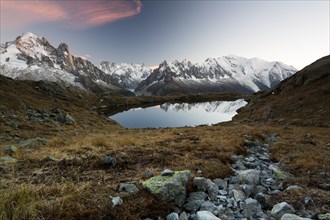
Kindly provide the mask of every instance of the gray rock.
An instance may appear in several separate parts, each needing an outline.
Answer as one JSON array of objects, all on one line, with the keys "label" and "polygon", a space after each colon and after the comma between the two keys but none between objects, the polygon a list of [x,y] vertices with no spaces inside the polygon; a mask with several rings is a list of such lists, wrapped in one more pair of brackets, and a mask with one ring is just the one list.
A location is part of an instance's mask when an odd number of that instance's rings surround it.
[{"label": "gray rock", "polygon": [[134,193],[139,191],[139,190],[136,186],[135,184],[131,183],[120,183],[119,191],[121,192],[124,191],[131,193]]},{"label": "gray rock", "polygon": [[187,200],[187,202],[195,201],[196,200],[205,200],[207,198],[207,194],[205,192],[201,191],[196,191],[198,192],[193,192],[189,194],[189,196]]},{"label": "gray rock", "polygon": [[17,161],[15,158],[8,156],[4,156],[0,157],[0,164],[3,163],[13,163]]},{"label": "gray rock", "polygon": [[121,205],[123,202],[123,200],[119,197],[112,197],[112,201],[113,207]]},{"label": "gray rock", "polygon": [[247,169],[249,170],[237,171],[238,175],[238,177],[240,180],[240,182],[244,184],[257,185],[260,183],[260,170],[251,169]]},{"label": "gray rock", "polygon": [[196,214],[196,220],[220,220],[220,219],[210,212],[206,211],[198,211]]},{"label": "gray rock", "polygon": [[161,176],[170,176],[174,174],[174,171],[173,171],[169,169],[166,169],[161,172]]},{"label": "gray rock", "polygon": [[218,191],[219,189],[217,185],[209,179],[207,181],[207,188],[208,186],[207,191],[209,196],[211,200],[215,200],[217,199]]},{"label": "gray rock", "polygon": [[179,215],[176,213],[173,212],[171,213],[170,214],[166,216],[166,220],[179,220]]},{"label": "gray rock", "polygon": [[293,207],[287,203],[286,202],[283,202],[279,203],[273,206],[272,210],[271,211],[271,216],[272,216],[279,219],[285,214],[293,214],[295,211]]},{"label": "gray rock", "polygon": [[312,198],[308,197],[306,197],[305,196],[304,201],[305,206],[309,207],[310,206],[315,206],[315,204]]},{"label": "gray rock", "polygon": [[200,208],[201,204],[205,201],[203,200],[196,200],[189,202],[183,205],[183,208],[188,211],[190,212],[192,211],[196,211]]},{"label": "gray rock", "polygon": [[193,180],[193,186],[194,186],[200,191],[205,191],[203,192],[207,191],[208,187],[207,179],[206,179],[203,177],[195,177]]},{"label": "gray rock", "polygon": [[174,201],[177,205],[181,207],[185,201],[186,195],[186,187],[190,177],[191,173],[188,169],[183,171],[176,171],[173,175],[169,176],[156,176],[149,179],[144,182],[143,183],[143,187],[151,193],[156,196],[160,196],[163,200],[168,201]]},{"label": "gray rock", "polygon": [[257,193],[259,194],[256,194],[254,198],[257,200],[263,209],[268,209],[269,205],[269,202],[271,197],[272,196],[261,193]]},{"label": "gray rock", "polygon": [[219,212],[218,216],[219,218],[224,220],[229,219],[235,219],[234,212],[229,208],[224,208],[221,204],[218,208],[218,214]]},{"label": "gray rock", "polygon": [[205,201],[201,204],[200,211],[208,211],[214,214],[215,215],[219,214],[218,213],[218,209],[217,208],[212,202],[208,201]]},{"label": "gray rock", "polygon": [[281,218],[281,220],[312,220],[309,218],[303,218],[298,216],[294,214],[284,214]]},{"label": "gray rock", "polygon": [[189,219],[188,215],[184,210],[179,216],[179,220],[188,220]]},{"label": "gray rock", "polygon": [[234,198],[237,202],[239,201],[243,201],[245,199],[245,195],[243,191],[238,189],[233,189],[232,192]]},{"label": "gray rock", "polygon": [[298,190],[302,189],[302,188],[296,185],[292,185],[288,187],[284,190],[289,190],[287,191],[294,190]]},{"label": "gray rock", "polygon": [[108,166],[115,166],[116,164],[116,158],[108,156],[102,156],[100,157],[101,163],[102,164]]},{"label": "gray rock", "polygon": [[219,178],[215,179],[213,181],[218,187],[218,188],[223,190],[227,188],[227,181]]},{"label": "gray rock", "polygon": [[249,185],[243,184],[245,185],[241,185],[242,188],[246,197],[246,198],[251,197],[252,193],[253,194],[255,186]]},{"label": "gray rock", "polygon": [[319,187],[324,190],[330,190],[330,183],[323,183],[319,184]]},{"label": "gray rock", "polygon": [[248,218],[255,217],[261,217],[263,216],[263,212],[262,211],[261,206],[258,202],[257,200],[251,198],[247,198],[242,204],[243,213],[242,211],[243,216]]},{"label": "gray rock", "polygon": [[228,194],[229,193],[225,190],[219,190],[219,192],[218,190],[219,194],[224,196]]}]

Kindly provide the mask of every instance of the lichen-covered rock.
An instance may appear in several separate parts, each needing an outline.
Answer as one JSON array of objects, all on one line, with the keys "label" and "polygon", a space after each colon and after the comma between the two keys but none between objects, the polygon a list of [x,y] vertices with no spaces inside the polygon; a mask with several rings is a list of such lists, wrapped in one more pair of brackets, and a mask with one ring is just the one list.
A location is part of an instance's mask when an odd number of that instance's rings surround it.
[{"label": "lichen-covered rock", "polygon": [[139,189],[137,188],[135,184],[131,183],[121,183],[119,189],[120,192],[126,191],[124,192],[134,193],[139,191]]},{"label": "lichen-covered rock", "polygon": [[10,146],[2,147],[0,148],[0,152],[1,151],[8,154],[12,154],[17,152],[17,147],[13,145],[8,145]]},{"label": "lichen-covered rock", "polygon": [[31,148],[36,147],[40,145],[47,145],[48,141],[47,139],[37,137],[37,138],[28,139],[20,142],[19,145],[19,147],[24,148]]},{"label": "lichen-covered rock", "polygon": [[183,171],[178,171],[174,172],[174,174],[170,176],[156,176],[149,179],[144,182],[143,183],[143,187],[151,193],[156,196],[160,197],[164,200],[170,202],[175,202],[175,204],[181,207],[185,201],[186,195],[186,187],[190,177],[191,173],[188,169]]}]

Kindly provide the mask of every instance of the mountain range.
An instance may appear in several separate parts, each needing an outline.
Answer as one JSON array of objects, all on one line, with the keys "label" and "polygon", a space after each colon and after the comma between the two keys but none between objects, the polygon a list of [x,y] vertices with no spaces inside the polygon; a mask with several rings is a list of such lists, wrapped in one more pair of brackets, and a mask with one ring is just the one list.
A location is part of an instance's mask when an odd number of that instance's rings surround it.
[{"label": "mountain range", "polygon": [[67,86],[73,86],[77,88],[95,93],[111,93],[124,95],[164,95],[178,93],[210,93],[215,92],[249,94],[262,90],[273,87],[283,80],[292,75],[297,71],[294,67],[278,62],[268,62],[258,58],[248,59],[234,55],[217,58],[209,58],[202,62],[194,64],[187,60],[170,62],[164,61],[157,68],[153,70],[143,65],[138,64],[116,63],[108,61],[103,61],[97,66],[88,60],[72,55],[67,44],[62,43],[56,48],[50,44],[46,38],[37,36],[31,33],[27,33],[17,37],[14,41],[5,43],[0,45],[0,74],[14,79],[23,80],[35,80],[33,81],[45,80],[60,83]]}]

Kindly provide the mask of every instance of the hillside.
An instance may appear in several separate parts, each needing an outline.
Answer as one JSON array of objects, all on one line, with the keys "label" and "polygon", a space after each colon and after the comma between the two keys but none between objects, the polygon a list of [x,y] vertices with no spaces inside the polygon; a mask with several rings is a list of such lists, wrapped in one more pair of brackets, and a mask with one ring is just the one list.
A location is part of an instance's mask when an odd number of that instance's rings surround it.
[{"label": "hillside", "polygon": [[257,93],[251,97],[248,105],[239,110],[239,114],[233,119],[238,120],[257,122],[274,122],[287,123],[299,125],[320,126],[330,127],[330,56],[326,56],[307,66],[292,76],[283,81],[273,89]]}]

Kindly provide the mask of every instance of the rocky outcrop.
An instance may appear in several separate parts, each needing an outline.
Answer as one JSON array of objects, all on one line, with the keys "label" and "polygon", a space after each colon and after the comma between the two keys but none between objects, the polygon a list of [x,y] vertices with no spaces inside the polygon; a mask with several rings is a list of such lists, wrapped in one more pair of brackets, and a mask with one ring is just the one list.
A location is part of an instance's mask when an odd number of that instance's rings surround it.
[{"label": "rocky outcrop", "polygon": [[143,187],[151,193],[156,196],[158,196],[166,201],[170,202],[174,202],[177,206],[182,206],[185,201],[186,197],[186,189],[191,172],[187,170],[183,170],[185,171],[177,171],[172,174],[173,175],[157,176],[153,177],[143,182]]}]

